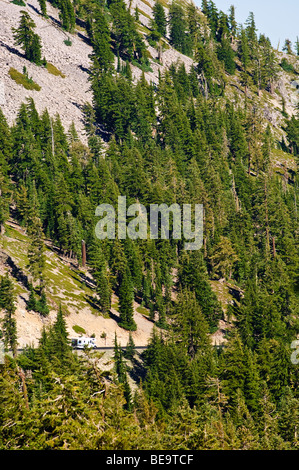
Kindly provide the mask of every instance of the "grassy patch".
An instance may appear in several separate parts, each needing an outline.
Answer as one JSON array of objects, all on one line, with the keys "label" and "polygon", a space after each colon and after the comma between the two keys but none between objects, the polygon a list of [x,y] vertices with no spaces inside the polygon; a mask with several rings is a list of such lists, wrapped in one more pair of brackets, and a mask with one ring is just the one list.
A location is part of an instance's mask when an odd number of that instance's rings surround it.
[{"label": "grassy patch", "polygon": [[81,334],[86,334],[86,333],[85,329],[79,326],[79,325],[75,325],[72,327],[74,331],[78,334],[83,333]]},{"label": "grassy patch", "polygon": [[81,26],[76,24],[75,28],[76,30],[77,31],[82,32],[86,32],[86,29],[85,28]]},{"label": "grassy patch", "polygon": [[162,49],[165,50],[170,49],[170,47],[168,43],[163,39],[162,40]]},{"label": "grassy patch", "polygon": [[168,0],[159,0],[162,5],[164,8],[168,8]]},{"label": "grassy patch", "polygon": [[151,19],[151,16],[149,15],[145,12],[137,7],[137,9],[138,13],[149,19]]},{"label": "grassy patch", "polygon": [[28,237],[9,225],[5,224],[5,234],[7,237],[15,239],[21,241],[28,242]]},{"label": "grassy patch", "polygon": [[297,167],[294,155],[287,153],[280,149],[273,149],[272,152],[272,160],[273,164],[277,167],[277,163],[282,165],[288,169],[295,171]]},{"label": "grassy patch", "polygon": [[273,168],[275,172],[281,175],[282,176],[286,175],[285,174],[285,171],[280,167],[276,166],[278,167],[275,167]]},{"label": "grassy patch", "polygon": [[150,34],[151,31],[145,26],[140,24],[137,24],[138,31],[144,33],[148,34],[146,35]]},{"label": "grassy patch", "polygon": [[140,0],[150,8],[152,9],[152,7],[150,3],[146,0]]},{"label": "grassy patch", "polygon": [[144,307],[141,306],[136,309],[137,312],[146,316],[149,316],[149,312],[148,309],[147,309]]},{"label": "grassy patch", "polygon": [[21,269],[25,270],[28,263],[28,259],[27,254],[28,244],[23,242],[22,244],[20,243],[16,243],[14,237],[11,235],[8,239],[8,237],[4,238],[4,244],[3,248],[6,250],[7,254],[13,258]]},{"label": "grassy patch", "polygon": [[[46,255],[46,264],[44,274],[47,287],[47,297],[49,304],[56,308],[61,304],[62,308],[66,315],[69,315],[72,310],[78,313],[87,307],[97,316],[101,313],[89,300],[94,296],[94,290],[85,284],[84,280],[80,275],[80,270],[73,269],[62,262],[51,249],[46,247],[45,253]],[[24,274],[28,273],[27,269],[28,261],[27,253],[29,238],[6,223],[5,228],[5,234],[0,240],[2,247],[8,255],[12,257],[18,266],[23,270]],[[21,286],[16,293],[23,294],[28,291]]]},{"label": "grassy patch", "polygon": [[15,69],[11,67],[9,71],[9,74],[12,79],[18,84],[22,85],[25,89],[32,90],[40,91],[41,87],[30,78],[29,78],[27,74],[23,74],[19,72]]},{"label": "grassy patch", "polygon": [[14,292],[17,296],[27,294],[27,290],[24,288],[19,284],[15,281],[14,282]]},{"label": "grassy patch", "polygon": [[59,77],[65,78],[66,76],[58,69],[52,64],[48,62],[46,66],[47,69],[49,73],[50,73],[56,76],[61,76]]}]

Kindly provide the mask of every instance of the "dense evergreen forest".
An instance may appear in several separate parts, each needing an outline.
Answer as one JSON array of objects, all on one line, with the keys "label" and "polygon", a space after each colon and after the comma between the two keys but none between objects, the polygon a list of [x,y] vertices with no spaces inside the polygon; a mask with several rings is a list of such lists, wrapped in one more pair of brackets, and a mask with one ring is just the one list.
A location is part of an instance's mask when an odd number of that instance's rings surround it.
[{"label": "dense evergreen forest", "polygon": [[[134,347],[132,340],[124,354],[115,339],[115,374],[102,373],[91,353],[82,359],[72,353],[61,308],[53,328],[43,331],[38,348],[29,347],[20,355],[6,358],[0,369],[0,449],[263,449],[267,450],[298,449],[299,403],[298,387],[299,367],[291,362],[292,344],[299,334],[298,287],[298,172],[289,170],[283,175],[275,170],[272,159],[276,151],[288,152],[298,163],[299,147],[299,117],[285,117],[286,140],[280,140],[262,114],[259,100],[262,92],[273,93],[278,73],[282,68],[268,38],[257,34],[253,13],[243,27],[237,26],[233,6],[227,16],[210,1],[202,1],[202,13],[191,4],[186,7],[173,1],[168,17],[162,3],[155,3],[151,32],[145,39],[138,29],[138,8],[132,17],[123,0],[75,1],[73,9],[70,0],[51,1],[60,10],[63,29],[71,31],[76,21],[84,24],[93,48],[90,80],[94,101],[85,105],[84,116],[89,145],[81,143],[74,126],[64,130],[59,115],[52,118],[47,110],[39,114],[31,98],[21,105],[15,124],[10,127],[0,110],[0,226],[12,215],[26,229],[31,241],[28,257],[32,279],[29,308],[41,315],[48,315],[47,283],[44,277],[44,238],[51,239],[62,252],[81,262],[81,239],[86,241],[87,261],[97,285],[99,314],[110,311],[112,291],[119,296],[121,324],[126,330],[135,331],[132,303],[135,298],[148,309],[156,327],[143,358],[144,374],[136,390],[132,391],[127,380],[126,357],[132,358]],[[119,195],[126,196],[129,204],[139,202],[148,208],[150,204],[204,204],[204,243],[201,251],[185,252],[181,240],[98,240],[95,235],[95,209],[101,203],[117,204]],[[184,65],[173,65],[159,77],[158,83],[147,83],[144,73],[137,82],[132,79],[132,65],[146,71],[150,66],[146,40],[159,49],[162,45],[166,37],[173,48],[194,59],[196,65],[187,72]],[[210,338],[224,318],[223,308],[211,286],[210,280],[222,280],[237,287],[240,294],[226,312],[229,326],[224,347],[213,348]],[[1,278],[0,307],[6,312],[1,330],[6,346],[14,351],[16,347],[15,303],[12,283],[8,275]],[[228,76],[239,75],[244,99],[234,101],[227,96]],[[27,57],[43,67],[43,55],[34,32]],[[21,23],[16,35],[17,44],[26,44],[26,32]],[[46,2],[40,2],[43,15],[47,15]]]}]

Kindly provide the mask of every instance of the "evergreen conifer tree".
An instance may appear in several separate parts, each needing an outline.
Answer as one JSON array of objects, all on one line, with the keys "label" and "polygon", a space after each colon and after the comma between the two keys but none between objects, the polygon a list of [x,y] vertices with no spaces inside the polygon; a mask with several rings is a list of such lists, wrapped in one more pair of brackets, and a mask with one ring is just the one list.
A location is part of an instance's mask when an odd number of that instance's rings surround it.
[{"label": "evergreen conifer tree", "polygon": [[93,62],[93,73],[107,73],[112,71],[113,63],[113,55],[110,43],[111,40],[109,26],[105,17],[104,12],[100,8],[96,8],[92,16],[92,26],[89,35],[91,38],[93,49],[93,53],[91,54],[91,58]]},{"label": "evergreen conifer tree", "polygon": [[50,332],[50,339],[49,337],[51,356],[56,356],[61,363],[70,356],[71,350],[66,324],[61,303],[59,307],[54,325]]},{"label": "evergreen conifer tree", "polygon": [[119,293],[119,299],[120,321],[120,326],[128,330],[133,331],[137,330],[137,326],[134,320],[134,316],[133,301],[134,297],[131,276],[129,268],[127,267],[122,277],[120,282]]},{"label": "evergreen conifer tree", "polygon": [[40,7],[42,15],[46,18],[48,18],[47,12],[46,1],[47,0],[38,0]]},{"label": "evergreen conifer tree", "polygon": [[167,30],[167,21],[164,9],[162,5],[159,1],[156,1],[153,8],[154,20],[155,23],[157,27],[157,31],[163,36],[166,36]]},{"label": "evergreen conifer tree", "polygon": [[41,44],[39,36],[33,32],[36,26],[34,22],[30,16],[27,11],[21,10],[21,17],[19,27],[15,29],[13,29],[14,37],[16,45],[20,45],[24,50],[26,59],[39,65],[42,63],[41,58]]},{"label": "evergreen conifer tree", "polygon": [[13,353],[14,358],[16,354],[17,342],[17,336],[16,321],[14,315],[16,310],[15,299],[15,293],[13,284],[7,272],[6,275],[1,277],[0,286],[0,308],[4,310],[3,329],[4,337],[4,341],[6,348],[10,348]]},{"label": "evergreen conifer tree", "polygon": [[135,353],[135,345],[131,332],[129,333],[129,337],[125,352],[124,353],[125,358],[130,360],[132,361],[134,357]]},{"label": "evergreen conifer tree", "polygon": [[42,225],[38,212],[37,203],[37,196],[35,188],[35,184],[33,187],[32,202],[32,208],[31,206],[28,222],[28,234],[30,238],[30,244],[28,250],[28,258],[29,262],[28,267],[31,274],[34,282],[39,281],[40,291],[44,289],[45,282],[44,278],[45,260],[45,250],[43,238],[44,238],[43,232]]},{"label": "evergreen conifer tree", "polygon": [[29,290],[29,299],[26,307],[28,311],[36,311],[37,305],[37,301],[35,296],[34,289],[32,283],[30,283]]}]

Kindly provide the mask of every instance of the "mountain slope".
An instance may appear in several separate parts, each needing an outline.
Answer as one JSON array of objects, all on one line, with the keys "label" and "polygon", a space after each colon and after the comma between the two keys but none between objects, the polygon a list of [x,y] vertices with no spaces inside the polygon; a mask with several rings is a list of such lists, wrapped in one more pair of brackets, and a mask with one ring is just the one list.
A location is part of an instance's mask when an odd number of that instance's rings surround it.
[{"label": "mountain slope", "polygon": [[[0,104],[9,124],[13,124],[20,106],[29,96],[34,99],[38,113],[47,109],[52,117],[58,112],[63,125],[67,130],[73,122],[82,141],[85,142],[85,133],[82,118],[82,105],[92,102],[92,95],[88,78],[91,63],[89,57],[92,51],[86,32],[83,28],[77,25],[74,34],[67,33],[61,29],[58,10],[47,2],[48,19],[43,18],[40,13],[40,8],[37,0],[32,0],[24,6],[18,6],[6,0],[0,0],[1,9],[0,28],[0,81],[3,98]],[[18,28],[20,13],[23,10],[27,11],[36,24],[36,33],[41,37],[43,57],[57,68],[66,77],[56,76],[50,73],[43,67],[39,67],[25,59],[22,50],[14,44],[12,28]],[[162,71],[178,61],[184,62],[188,70],[194,61],[168,46],[162,53],[163,66],[151,61],[152,72],[145,72],[147,81],[157,82],[159,71]],[[25,65],[29,76],[41,87],[41,91],[27,90],[21,85],[16,84],[9,76],[9,71],[12,66],[21,73]],[[137,0],[137,4],[150,16],[152,1],[145,4],[142,0]],[[137,79],[141,76],[142,72],[138,67],[132,66],[133,77]],[[141,14],[141,21],[148,25],[148,17]],[[154,57],[156,53],[155,49],[149,46],[149,51]],[[72,44],[68,46],[63,42],[70,39]],[[134,3],[131,8],[136,8]]]},{"label": "mountain slope", "polygon": [[[42,112],[46,107],[52,116],[59,112],[63,125],[68,129],[73,121],[80,135],[84,136],[81,107],[86,102],[90,102],[92,97],[89,87],[87,71],[90,65],[89,55],[93,49],[84,41],[85,36],[80,33],[71,35],[72,46],[67,46],[64,42],[69,36],[59,26],[57,10],[48,3],[49,20],[44,19],[39,13],[39,5],[37,1],[33,0],[24,7],[20,7],[5,0],[1,0],[0,41],[0,79],[4,85],[5,99],[2,109],[9,122],[13,123],[20,105],[28,97],[33,97],[39,112]],[[14,45],[12,29],[18,27],[21,10],[26,10],[35,22],[37,35],[41,36],[43,56],[66,76],[64,77],[52,75],[44,68],[31,63],[24,58],[23,52]],[[24,65],[27,69],[29,75],[41,87],[40,91],[30,91],[15,83],[9,76],[9,69],[13,67],[22,73]]]},{"label": "mountain slope", "polygon": [[[86,32],[78,25],[74,34],[65,33],[60,26],[58,11],[51,4],[47,3],[49,19],[44,19],[40,14],[39,1],[33,0],[23,8],[5,0],[1,0],[0,37],[0,78],[4,87],[4,102],[1,107],[10,124],[14,122],[20,105],[29,97],[33,97],[38,113],[47,108],[51,116],[59,113],[62,123],[67,130],[73,121],[80,137],[85,143],[86,139],[83,123],[82,106],[85,102],[92,102],[92,94],[88,78],[91,62],[89,56],[92,51]],[[79,299],[82,286],[81,280],[75,286],[71,279],[72,273],[68,272],[64,282],[70,287],[71,295],[67,299],[65,287],[55,296],[55,286],[49,287],[53,310],[58,307],[58,298],[64,299],[65,306],[73,312],[67,321],[72,334],[72,326],[77,324],[85,329],[87,334],[95,333],[101,345],[105,339],[99,339],[103,331],[108,331],[107,344],[112,344],[114,337],[114,330],[118,332],[119,339],[125,341],[129,335],[118,327],[113,319],[96,318],[86,299]],[[248,93],[248,99],[258,100],[265,122],[269,122],[276,136],[280,141],[285,135],[282,127],[284,122],[282,99],[284,99],[285,109],[290,116],[295,114],[298,101],[298,91],[294,82],[295,75],[281,70],[274,95],[264,91],[258,98],[252,88]],[[20,13],[24,8],[36,22],[36,32],[41,37],[43,54],[65,77],[53,75],[43,67],[38,67],[25,59],[22,52],[14,44],[12,29],[18,26]],[[162,52],[160,65],[155,59],[158,51],[147,43],[152,71],[144,73],[148,82],[158,82],[159,73],[169,69],[172,63],[183,62],[188,72],[195,61],[172,48],[165,39],[167,46]],[[19,343],[22,347],[26,342],[37,341],[44,319],[26,313],[24,300],[28,299],[28,290],[23,292],[24,286],[19,285],[20,292],[18,308]],[[276,149],[272,151],[272,165],[277,172],[284,175],[289,171],[294,171],[296,166],[292,155]],[[152,14],[153,0],[135,0],[129,3],[132,14],[137,6],[140,15],[141,31],[146,34]],[[24,65],[32,79],[41,86],[41,91],[28,91],[9,77],[9,69],[13,67],[22,72]],[[245,100],[244,90],[240,83],[240,77],[238,72],[233,76],[227,76],[226,97],[242,105]],[[136,313],[139,322],[135,339],[137,345],[144,345],[149,337],[153,324],[146,321],[137,311]],[[214,280],[213,288],[221,301],[226,287],[216,285]],[[142,69],[132,64],[132,73],[134,81],[141,77]],[[20,269],[25,269],[25,259],[17,259],[16,264]],[[7,255],[13,257],[15,248],[3,252],[4,260]],[[48,263],[52,259],[58,260],[54,252],[48,251]],[[216,335],[215,342],[224,340],[220,330]],[[64,42],[69,37],[73,45],[67,46]],[[286,54],[278,53],[279,59],[286,58]],[[56,275],[64,270],[56,267]],[[233,301],[228,297],[228,303]],[[8,248],[10,242],[6,240]]]},{"label": "mountain slope", "polygon": [[[27,311],[26,307],[29,296],[28,285],[28,260],[26,255],[28,247],[28,237],[22,228],[11,219],[5,227],[5,232],[1,239],[0,252],[0,276],[9,271],[13,278],[17,297],[16,312],[18,347],[22,348],[28,345],[37,346],[41,333],[42,328],[50,325],[55,321],[58,308],[60,304],[65,314],[69,335],[74,338],[79,337],[81,333],[76,331],[78,327],[82,328],[87,336],[95,335],[97,346],[113,346],[116,333],[120,345],[125,346],[128,341],[129,333],[118,326],[119,313],[117,309],[119,299],[114,295],[112,301],[111,316],[103,317],[94,303],[97,298],[94,281],[88,269],[80,268],[69,259],[59,255],[51,242],[47,241],[46,258],[46,268],[45,273],[47,284],[47,296],[50,308],[50,314],[46,317]],[[133,334],[134,341],[137,346],[146,346],[152,332],[153,324],[144,314],[148,314],[146,309],[139,310],[141,305],[134,303],[135,318],[138,328]],[[107,337],[101,337],[104,332]],[[0,318],[4,318],[2,312]]]}]

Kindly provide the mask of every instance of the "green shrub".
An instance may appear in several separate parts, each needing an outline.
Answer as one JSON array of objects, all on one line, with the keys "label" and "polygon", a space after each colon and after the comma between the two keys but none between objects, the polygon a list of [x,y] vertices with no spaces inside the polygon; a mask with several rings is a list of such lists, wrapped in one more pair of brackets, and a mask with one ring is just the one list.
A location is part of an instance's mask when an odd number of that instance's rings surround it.
[{"label": "green shrub", "polygon": [[285,58],[283,58],[280,64],[280,65],[283,69],[284,71],[292,73],[296,73],[297,74],[296,70],[295,70],[293,65],[288,62]]},{"label": "green shrub", "polygon": [[29,78],[25,67],[24,69],[24,73],[22,74],[12,67],[11,67],[9,71],[10,76],[16,83],[21,85],[25,88],[29,90],[33,90],[40,91],[41,87],[30,78]]},{"label": "green shrub", "polygon": [[74,331],[78,334],[83,333],[81,334],[86,334],[86,333],[85,329],[79,326],[79,325],[75,325],[72,327]]},{"label": "green shrub", "polygon": [[16,5],[26,7],[26,3],[22,0],[14,0],[10,3],[12,3]]},{"label": "green shrub", "polygon": [[153,72],[153,69],[146,63],[139,62],[136,60],[132,60],[131,64],[139,68],[144,72]]},{"label": "green shrub", "polygon": [[67,40],[64,40],[64,44],[67,46],[71,46],[72,45],[72,41],[68,38]]},{"label": "green shrub", "polygon": [[46,67],[49,73],[50,73],[56,76],[62,76],[60,77],[65,78],[65,75],[58,69],[52,64],[48,62],[46,65]]}]

